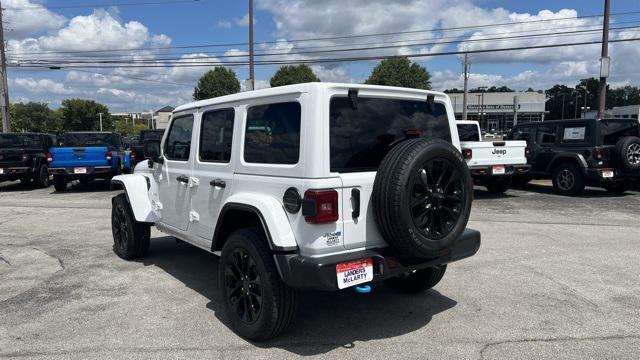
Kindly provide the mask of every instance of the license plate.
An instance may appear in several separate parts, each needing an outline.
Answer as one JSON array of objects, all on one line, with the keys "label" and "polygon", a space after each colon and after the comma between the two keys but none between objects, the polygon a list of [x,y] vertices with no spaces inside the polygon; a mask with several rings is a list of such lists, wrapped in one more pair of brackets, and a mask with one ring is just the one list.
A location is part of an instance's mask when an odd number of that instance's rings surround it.
[{"label": "license plate", "polygon": [[613,178],[614,176],[614,171],[610,170],[603,170],[602,173],[602,177],[605,178]]},{"label": "license plate", "polygon": [[373,263],[371,258],[368,258],[359,260],[337,264],[336,266],[337,280],[339,289],[341,289],[372,281],[373,279]]},{"label": "license plate", "polygon": [[492,173],[497,175],[500,174],[505,174],[505,166],[501,165],[497,165],[492,167]]},{"label": "license plate", "polygon": [[87,172],[86,168],[84,167],[77,167],[75,168],[74,169],[74,174],[86,174]]}]

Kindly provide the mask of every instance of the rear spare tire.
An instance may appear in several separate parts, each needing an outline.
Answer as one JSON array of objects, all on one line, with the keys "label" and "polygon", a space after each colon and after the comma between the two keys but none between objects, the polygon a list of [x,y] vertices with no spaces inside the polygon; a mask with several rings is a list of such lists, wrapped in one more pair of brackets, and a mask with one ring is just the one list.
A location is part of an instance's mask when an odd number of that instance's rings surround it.
[{"label": "rear spare tire", "polygon": [[633,136],[628,136],[620,139],[616,144],[616,149],[619,157],[620,163],[625,170],[633,172],[640,170],[640,138]]},{"label": "rear spare tire", "polygon": [[467,166],[458,150],[449,143],[441,140],[420,138],[405,141],[393,148],[382,160],[375,179],[372,196],[372,204],[378,228],[387,243],[398,251],[401,255],[409,257],[432,258],[440,255],[443,250],[451,246],[464,230],[469,218],[472,200],[472,186]]}]

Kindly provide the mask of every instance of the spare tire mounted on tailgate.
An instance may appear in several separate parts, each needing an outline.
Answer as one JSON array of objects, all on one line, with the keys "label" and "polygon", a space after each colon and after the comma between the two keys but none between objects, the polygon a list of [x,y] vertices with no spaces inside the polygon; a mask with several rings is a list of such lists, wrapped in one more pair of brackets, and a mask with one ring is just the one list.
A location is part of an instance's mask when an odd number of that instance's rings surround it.
[{"label": "spare tire mounted on tailgate", "polygon": [[617,142],[616,147],[617,152],[619,155],[621,164],[626,171],[634,172],[640,170],[640,138],[633,136],[627,136],[622,138]]},{"label": "spare tire mounted on tailgate", "polygon": [[431,140],[420,138],[405,141],[395,146],[383,159],[378,170],[373,187],[372,202],[378,228],[387,243],[405,256],[410,257],[431,258],[440,255],[442,251],[450,246],[463,232],[469,219],[473,191],[467,166],[458,150],[449,143],[441,140]]}]

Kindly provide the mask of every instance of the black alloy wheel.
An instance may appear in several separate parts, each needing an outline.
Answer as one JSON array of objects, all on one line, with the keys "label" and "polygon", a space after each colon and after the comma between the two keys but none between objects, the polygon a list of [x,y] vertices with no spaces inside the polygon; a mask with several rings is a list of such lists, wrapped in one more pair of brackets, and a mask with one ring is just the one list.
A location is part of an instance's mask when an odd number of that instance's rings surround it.
[{"label": "black alloy wheel", "polygon": [[255,260],[247,250],[238,246],[233,251],[224,264],[224,285],[226,289],[227,301],[237,316],[246,324],[254,324],[260,316],[263,306],[263,299],[262,284]]},{"label": "black alloy wheel", "polygon": [[464,183],[464,178],[455,165],[447,159],[441,158],[435,158],[428,161],[413,174],[410,181],[411,197],[411,216],[416,227],[426,236],[433,239],[440,239],[450,232],[458,221],[461,215],[466,187]]}]

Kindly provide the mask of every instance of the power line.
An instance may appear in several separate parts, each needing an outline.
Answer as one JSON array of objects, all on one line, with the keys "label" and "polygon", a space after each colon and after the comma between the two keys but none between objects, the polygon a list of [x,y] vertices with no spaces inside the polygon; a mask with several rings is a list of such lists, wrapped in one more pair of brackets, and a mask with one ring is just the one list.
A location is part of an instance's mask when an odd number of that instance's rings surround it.
[{"label": "power line", "polygon": [[[590,35],[594,32],[601,32],[600,28],[595,30],[581,30],[562,32],[556,32],[528,35],[520,35],[501,37],[478,39],[473,39],[439,42],[434,42],[413,44],[391,45],[361,48],[354,48],[314,51],[289,52],[267,53],[255,54],[260,57],[271,56],[280,56],[305,55],[327,53],[367,51],[378,50],[395,49],[405,47],[421,47],[433,45],[460,44],[507,40],[516,41],[529,39],[543,36],[547,38],[555,37],[580,36]],[[21,60],[26,64],[118,64],[141,63],[156,63],[160,62],[181,64],[196,58],[177,58],[172,58],[135,59],[125,60],[113,60],[91,59],[87,60],[65,59],[51,59]],[[640,26],[624,27],[614,28],[611,30],[617,30],[640,29]],[[241,55],[223,55],[223,57],[230,58],[246,58],[247,54]]]},{"label": "power line", "polygon": [[[599,13],[598,15],[590,15],[549,19],[544,19],[525,21],[510,22],[487,24],[483,24],[464,26],[433,29],[414,30],[408,31],[380,33],[356,35],[350,35],[331,37],[324,37],[284,40],[288,43],[334,40],[364,38],[368,37],[389,36],[417,33],[428,33],[458,30],[467,30],[477,28],[496,27],[510,25],[528,24],[546,22],[560,21],[602,17]],[[44,50],[25,52],[21,54],[34,53],[42,54],[47,53],[65,54],[68,53],[90,53],[113,52],[144,50],[158,50],[219,47],[246,46],[249,43],[244,42],[240,43],[223,43],[211,44],[170,46],[156,47],[123,48],[94,50],[66,50],[62,51],[52,50]],[[613,13],[612,16],[618,16],[636,14],[640,14],[640,11],[625,12]],[[264,45],[281,43],[284,41],[263,41],[254,43],[257,45]]]},{"label": "power line", "polygon": [[[434,53],[423,53],[404,55],[403,56],[409,58],[419,58],[440,56],[470,54],[486,53],[552,48],[571,46],[579,46],[601,44],[601,41],[587,41],[583,42],[579,42],[555,44],[534,45],[503,48],[440,52]],[[183,67],[199,67],[222,66],[245,66],[249,63],[245,61],[243,62],[199,62],[168,65],[145,64],[139,65],[76,65],[64,66],[63,68],[158,68],[172,67],[176,68]],[[256,61],[256,65],[274,65],[307,64],[354,62],[385,59],[395,56],[381,56],[366,56],[335,58],[289,60],[273,61],[269,60],[265,61]],[[49,68],[49,65],[39,65],[31,64],[29,65],[11,65],[11,67],[34,68]],[[634,38],[610,40],[609,43],[616,43],[640,41],[640,37]]]},{"label": "power line", "polygon": [[183,3],[189,3],[198,2],[202,0],[168,0],[166,1],[133,2],[115,3],[91,4],[65,5],[53,6],[42,6],[20,7],[14,8],[10,7],[4,8],[5,10],[16,11],[25,11],[59,9],[89,8],[111,7],[116,6],[136,6],[157,5],[161,5]]}]

